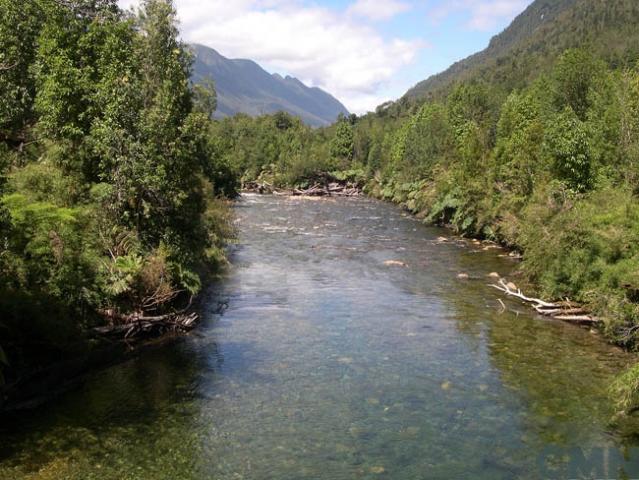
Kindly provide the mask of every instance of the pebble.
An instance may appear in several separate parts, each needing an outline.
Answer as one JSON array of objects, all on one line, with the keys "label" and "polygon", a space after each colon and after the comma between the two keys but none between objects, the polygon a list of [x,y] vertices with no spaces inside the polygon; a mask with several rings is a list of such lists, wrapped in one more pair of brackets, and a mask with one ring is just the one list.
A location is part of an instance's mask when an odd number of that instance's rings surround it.
[{"label": "pebble", "polygon": [[457,275],[457,278],[461,280],[466,280],[470,278],[468,274],[466,273],[461,273]]}]

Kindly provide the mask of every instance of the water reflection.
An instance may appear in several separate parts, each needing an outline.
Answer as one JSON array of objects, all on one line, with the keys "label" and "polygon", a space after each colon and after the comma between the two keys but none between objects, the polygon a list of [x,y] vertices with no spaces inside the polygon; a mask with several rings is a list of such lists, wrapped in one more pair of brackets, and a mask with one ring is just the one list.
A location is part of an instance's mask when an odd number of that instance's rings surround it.
[{"label": "water reflection", "polygon": [[[518,304],[509,304],[511,311],[499,313],[494,292],[486,286],[488,272],[508,273],[513,262],[482,246],[459,242],[436,242],[445,231],[427,228],[388,205],[366,200],[322,201],[250,196],[237,209],[241,237],[229,276],[211,289],[205,324],[193,336],[92,376],[81,388],[64,396],[54,405],[0,428],[0,479],[89,478],[112,479],[333,479],[568,478],[576,461],[581,472],[595,468],[601,478],[617,476],[617,458],[626,452],[625,473],[634,475],[639,459],[632,440],[623,440],[609,424],[608,381],[632,359],[584,330],[536,318]],[[229,305],[223,315],[216,314],[219,301]],[[456,278],[460,271],[469,274],[468,282]]]}]

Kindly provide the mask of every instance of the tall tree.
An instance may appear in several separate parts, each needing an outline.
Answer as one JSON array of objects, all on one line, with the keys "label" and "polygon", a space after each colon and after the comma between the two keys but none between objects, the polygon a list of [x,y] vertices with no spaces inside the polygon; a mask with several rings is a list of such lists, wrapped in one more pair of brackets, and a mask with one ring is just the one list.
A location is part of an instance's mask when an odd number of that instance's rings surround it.
[{"label": "tall tree", "polygon": [[6,140],[15,144],[23,142],[28,132],[26,127],[33,123],[33,103],[35,95],[35,81],[30,70],[36,54],[36,43],[43,17],[36,1],[19,2],[12,0],[0,0],[0,68],[0,141]]}]

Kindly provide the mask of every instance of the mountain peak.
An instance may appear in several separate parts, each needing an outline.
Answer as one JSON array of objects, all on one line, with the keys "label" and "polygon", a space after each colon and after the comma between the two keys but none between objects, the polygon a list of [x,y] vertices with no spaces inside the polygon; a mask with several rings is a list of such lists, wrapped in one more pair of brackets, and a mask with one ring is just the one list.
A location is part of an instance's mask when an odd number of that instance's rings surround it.
[{"label": "mountain peak", "polygon": [[254,116],[284,111],[299,117],[307,124],[318,127],[332,124],[340,114],[349,115],[348,110],[335,98],[319,88],[307,86],[297,78],[287,75],[283,77],[278,73],[270,74],[253,61],[244,59],[228,59],[212,48],[195,44],[191,46],[195,56],[193,79],[196,83],[210,76],[215,81],[218,98],[218,106],[217,117],[231,116],[237,113],[243,113]]}]

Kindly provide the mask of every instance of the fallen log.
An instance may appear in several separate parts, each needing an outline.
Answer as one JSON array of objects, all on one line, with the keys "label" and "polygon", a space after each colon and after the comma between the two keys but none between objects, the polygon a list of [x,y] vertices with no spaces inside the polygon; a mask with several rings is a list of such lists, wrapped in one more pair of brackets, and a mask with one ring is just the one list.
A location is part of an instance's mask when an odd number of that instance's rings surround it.
[{"label": "fallen log", "polygon": [[542,309],[537,310],[544,315],[553,317],[571,315],[588,315],[589,312],[582,308],[568,308],[564,309],[560,308],[548,309],[540,308]]},{"label": "fallen log", "polygon": [[187,313],[190,308],[192,303],[192,298],[186,307],[182,310],[162,315],[147,315],[143,312],[139,311],[131,314],[122,314],[113,310],[107,310],[99,312],[108,320],[109,324],[104,326],[94,328],[93,331],[98,335],[108,337],[120,337],[125,340],[140,337],[146,337],[160,335],[171,332],[174,333],[186,332],[194,328],[199,317],[197,313]]},{"label": "fallen log", "polygon": [[315,184],[308,188],[304,189],[297,188],[293,190],[291,194],[294,196],[345,196],[349,197],[362,195],[361,189],[357,186],[350,183],[343,184],[333,183],[327,186]]},{"label": "fallen log", "polygon": [[589,325],[594,324],[600,321],[589,315],[559,315],[554,317],[555,319],[570,322]]},{"label": "fallen log", "polygon": [[600,322],[600,319],[593,316],[585,309],[572,302],[567,300],[559,302],[549,302],[536,298],[529,297],[523,294],[521,290],[508,283],[503,279],[500,279],[498,284],[488,285],[508,295],[519,299],[533,307],[539,314],[563,321],[588,325],[592,325]]}]

